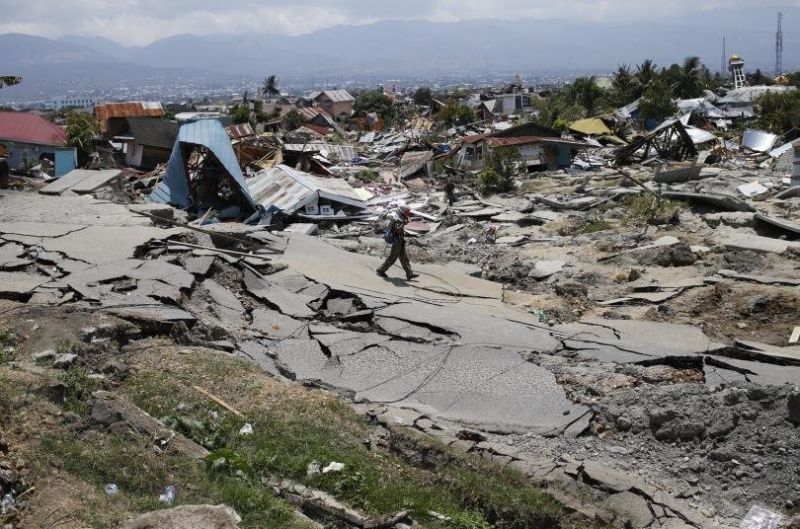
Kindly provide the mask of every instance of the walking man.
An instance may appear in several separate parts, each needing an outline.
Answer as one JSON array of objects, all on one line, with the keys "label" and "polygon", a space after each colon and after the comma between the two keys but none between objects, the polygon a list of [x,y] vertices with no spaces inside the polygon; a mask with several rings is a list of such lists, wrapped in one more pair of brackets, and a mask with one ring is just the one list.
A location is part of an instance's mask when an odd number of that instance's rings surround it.
[{"label": "walking man", "polygon": [[455,183],[450,179],[448,179],[445,184],[444,188],[446,197],[450,206],[451,206],[458,200],[455,191]]},{"label": "walking man", "polygon": [[404,204],[399,204],[396,209],[388,215],[389,221],[384,234],[384,239],[386,243],[391,245],[390,254],[381,266],[376,271],[377,275],[381,277],[387,277],[386,273],[389,268],[399,259],[409,281],[419,276],[412,270],[406,249],[404,226],[409,222],[410,212],[410,208]]}]

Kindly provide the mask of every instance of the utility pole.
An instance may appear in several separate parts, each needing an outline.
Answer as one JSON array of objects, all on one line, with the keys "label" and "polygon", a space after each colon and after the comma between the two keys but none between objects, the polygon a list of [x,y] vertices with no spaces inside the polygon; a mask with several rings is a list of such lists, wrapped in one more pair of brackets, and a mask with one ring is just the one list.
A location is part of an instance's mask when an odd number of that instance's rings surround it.
[{"label": "utility pole", "polygon": [[782,12],[778,12],[778,18],[776,38],[776,52],[775,73],[776,77],[781,76],[783,72],[782,60],[783,48],[783,41],[782,20],[783,16]]}]

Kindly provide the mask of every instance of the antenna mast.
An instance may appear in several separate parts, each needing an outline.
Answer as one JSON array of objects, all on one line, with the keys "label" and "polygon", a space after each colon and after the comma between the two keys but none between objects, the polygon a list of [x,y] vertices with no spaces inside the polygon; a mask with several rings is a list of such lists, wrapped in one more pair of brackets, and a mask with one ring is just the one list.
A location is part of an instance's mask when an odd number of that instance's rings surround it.
[{"label": "antenna mast", "polygon": [[778,12],[778,21],[776,37],[776,52],[775,73],[776,77],[782,75],[783,71],[782,61],[783,49],[783,41],[782,20],[783,16],[782,12]]}]

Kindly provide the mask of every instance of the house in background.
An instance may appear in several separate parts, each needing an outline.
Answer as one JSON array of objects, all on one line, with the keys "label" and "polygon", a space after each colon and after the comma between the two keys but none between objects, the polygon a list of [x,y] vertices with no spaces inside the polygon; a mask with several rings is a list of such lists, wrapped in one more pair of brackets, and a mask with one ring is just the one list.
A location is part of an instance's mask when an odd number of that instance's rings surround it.
[{"label": "house in background", "polygon": [[516,150],[524,169],[529,171],[552,170],[569,167],[572,163],[573,157],[577,151],[592,148],[591,144],[567,138],[563,138],[555,131],[533,123],[526,123],[521,125],[493,133],[463,137],[462,146],[456,157],[457,167],[463,170],[477,171],[483,169],[486,158],[491,151],[498,148],[510,148]]},{"label": "house in background", "polygon": [[132,117],[126,119],[128,126],[127,132],[122,135],[116,136],[113,140],[124,144],[125,162],[129,166],[145,170],[151,170],[161,163],[166,163],[169,159],[178,134],[179,124],[173,121],[143,117]]},{"label": "house in background", "polygon": [[346,119],[352,116],[355,99],[350,93],[345,90],[329,90],[325,91],[312,93],[309,98],[314,106],[324,109],[329,115],[338,120]]},{"label": "house in background", "polygon": [[16,112],[0,112],[0,142],[7,152],[8,165],[10,169],[22,169],[39,164],[44,158],[55,164],[56,150],[64,148],[67,142],[67,138],[64,129],[35,114]]},{"label": "house in background", "polygon": [[163,118],[165,114],[164,110],[160,102],[115,102],[113,103],[103,103],[95,106],[95,113],[100,123],[100,132],[105,139],[109,139],[125,134],[128,128],[127,118],[141,117],[152,118]]}]

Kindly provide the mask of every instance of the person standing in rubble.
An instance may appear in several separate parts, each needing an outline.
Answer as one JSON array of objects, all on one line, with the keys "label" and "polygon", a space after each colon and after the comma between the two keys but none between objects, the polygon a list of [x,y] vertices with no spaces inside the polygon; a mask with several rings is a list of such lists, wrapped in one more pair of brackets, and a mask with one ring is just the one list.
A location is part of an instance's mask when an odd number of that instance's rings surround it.
[{"label": "person standing in rubble", "polygon": [[455,193],[455,184],[452,179],[448,179],[445,184],[444,191],[449,204],[451,207],[457,200],[457,196]]},{"label": "person standing in rubble", "polygon": [[389,221],[384,233],[384,239],[391,247],[389,255],[382,265],[376,271],[377,275],[381,277],[387,277],[386,271],[399,259],[409,281],[419,276],[412,270],[406,248],[405,235],[405,225],[409,222],[410,216],[410,208],[401,202],[388,216]]}]

